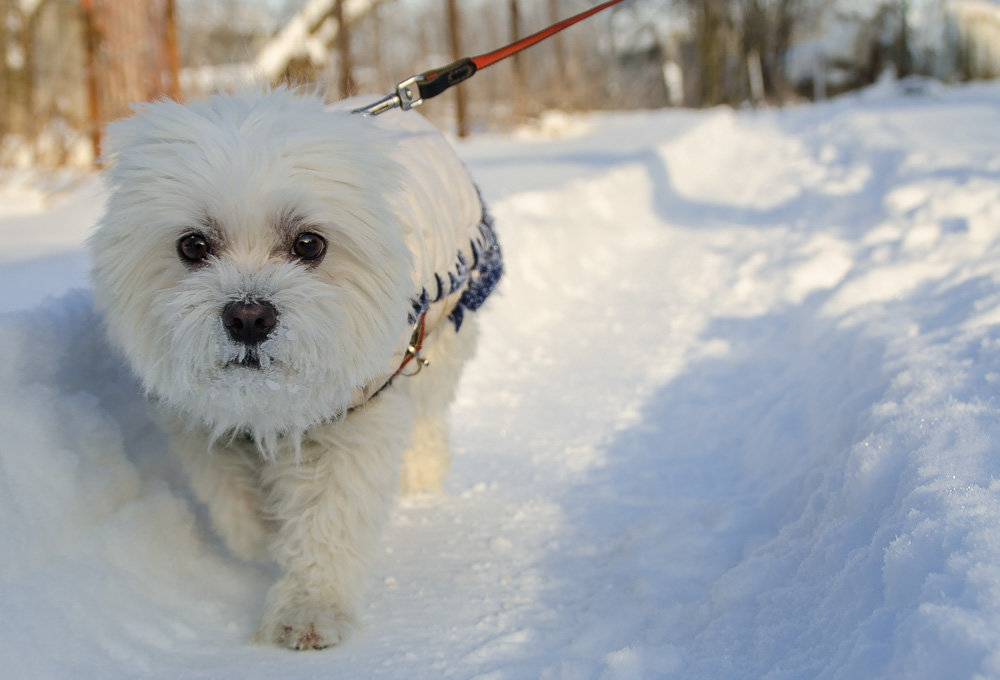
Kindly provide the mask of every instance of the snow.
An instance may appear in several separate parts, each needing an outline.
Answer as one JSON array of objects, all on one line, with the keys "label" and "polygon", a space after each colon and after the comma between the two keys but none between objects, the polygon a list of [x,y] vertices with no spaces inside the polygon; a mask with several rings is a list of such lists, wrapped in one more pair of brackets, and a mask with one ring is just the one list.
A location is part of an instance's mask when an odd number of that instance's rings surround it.
[{"label": "snow", "polygon": [[102,187],[92,179],[69,173],[62,175],[41,175],[23,170],[0,175],[0,287],[0,312],[31,309],[50,296],[64,292],[67,288],[86,285],[89,264],[82,248],[82,240],[98,218],[103,208]]},{"label": "snow", "polygon": [[463,141],[458,148],[492,206],[508,262],[507,280],[484,310],[481,348],[463,380],[453,419],[456,460],[446,497],[401,500],[374,571],[365,627],[341,649],[296,654],[248,643],[273,567],[241,563],[213,537],[120,362],[104,346],[86,287],[81,244],[100,209],[104,190],[92,179],[45,203],[0,204],[0,423],[1,663],[10,677],[364,678],[981,678],[1000,677],[1000,400],[1000,84],[940,88],[909,96],[884,83],[878,88],[815,106],[762,111],[666,111],[547,118],[544,131]]}]

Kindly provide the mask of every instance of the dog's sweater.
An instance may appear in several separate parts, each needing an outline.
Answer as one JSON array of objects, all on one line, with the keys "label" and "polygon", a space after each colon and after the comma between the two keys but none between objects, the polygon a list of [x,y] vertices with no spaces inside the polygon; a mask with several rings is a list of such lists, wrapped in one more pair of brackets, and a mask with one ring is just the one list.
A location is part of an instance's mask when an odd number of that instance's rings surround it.
[{"label": "dog's sweater", "polygon": [[391,155],[407,169],[406,184],[396,194],[399,214],[411,218],[406,240],[414,261],[414,290],[409,324],[414,325],[424,313],[426,331],[431,332],[446,318],[453,323],[456,330],[460,329],[465,312],[477,310],[496,287],[503,273],[502,255],[493,226],[476,186],[448,143],[433,126],[419,115],[395,111],[373,118],[373,123],[393,131],[394,148]]}]

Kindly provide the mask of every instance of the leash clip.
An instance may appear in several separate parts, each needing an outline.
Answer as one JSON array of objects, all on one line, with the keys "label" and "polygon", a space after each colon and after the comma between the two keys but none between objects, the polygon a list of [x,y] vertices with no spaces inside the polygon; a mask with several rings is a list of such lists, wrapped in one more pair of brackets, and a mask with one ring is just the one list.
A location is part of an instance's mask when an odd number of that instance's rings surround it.
[{"label": "leash clip", "polygon": [[411,377],[417,375],[425,367],[430,366],[430,361],[424,358],[420,353],[420,348],[411,344],[406,351],[407,361],[411,360],[415,360],[416,364],[415,370],[408,372],[401,372],[400,374],[407,377]]},{"label": "leash clip", "polygon": [[396,92],[385,97],[368,106],[356,109],[352,112],[374,116],[396,108],[400,108],[405,111],[415,108],[423,104],[424,100],[420,92],[420,84],[426,80],[423,75],[416,75],[399,82],[396,86]]},{"label": "leash clip", "polygon": [[[390,381],[400,374],[410,378],[418,373],[431,363],[420,354],[422,349],[425,336],[426,310],[421,315],[412,333],[410,340],[404,354],[402,362],[397,370],[390,379]],[[416,369],[408,373],[403,371],[410,362],[415,360]]]},{"label": "leash clip", "polygon": [[425,80],[424,75],[415,75],[397,84],[396,89],[396,95],[400,102],[399,106],[405,111],[419,106],[423,104],[424,100],[421,95],[419,87]]},{"label": "leash clip", "polygon": [[608,0],[590,9],[556,23],[545,29],[496,50],[470,58],[462,58],[442,68],[428,71],[399,82],[396,87],[396,92],[368,106],[356,109],[352,112],[375,116],[395,108],[400,108],[405,111],[420,106],[425,100],[436,96],[452,86],[469,78],[478,71],[536,44],[541,41],[595,14],[620,3],[625,0]]}]

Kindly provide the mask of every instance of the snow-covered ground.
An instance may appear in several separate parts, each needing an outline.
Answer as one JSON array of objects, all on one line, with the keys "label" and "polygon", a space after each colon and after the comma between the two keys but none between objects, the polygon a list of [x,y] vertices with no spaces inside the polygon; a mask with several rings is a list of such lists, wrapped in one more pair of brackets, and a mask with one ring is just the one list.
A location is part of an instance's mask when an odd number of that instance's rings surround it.
[{"label": "snow-covered ground", "polygon": [[364,629],[342,648],[307,654],[253,646],[247,641],[274,570],[236,560],[213,538],[125,371],[105,348],[90,304],[81,244],[101,208],[102,188],[94,180],[71,185],[48,203],[35,200],[24,182],[0,190],[0,335],[0,674],[20,678],[458,678],[499,679],[766,678],[1000,678],[1000,351],[1000,87],[996,83],[902,95],[889,85],[818,106],[769,111],[675,111],[549,119],[547,134],[473,139],[459,148],[493,208],[509,265],[505,284],[485,311],[481,348],[462,384],[453,424],[457,455],[446,498],[401,501],[374,573]]}]

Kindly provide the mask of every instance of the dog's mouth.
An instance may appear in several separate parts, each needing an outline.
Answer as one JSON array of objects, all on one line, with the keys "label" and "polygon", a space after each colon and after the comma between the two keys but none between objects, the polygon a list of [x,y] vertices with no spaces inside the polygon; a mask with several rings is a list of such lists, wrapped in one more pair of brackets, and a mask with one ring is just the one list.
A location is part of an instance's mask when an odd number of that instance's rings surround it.
[{"label": "dog's mouth", "polygon": [[243,367],[253,369],[260,369],[261,365],[259,357],[255,354],[249,354],[235,363]]},{"label": "dog's mouth", "polygon": [[260,355],[256,348],[249,348],[238,357],[234,358],[227,362],[227,366],[248,368],[254,370],[262,370],[262,364]]}]

